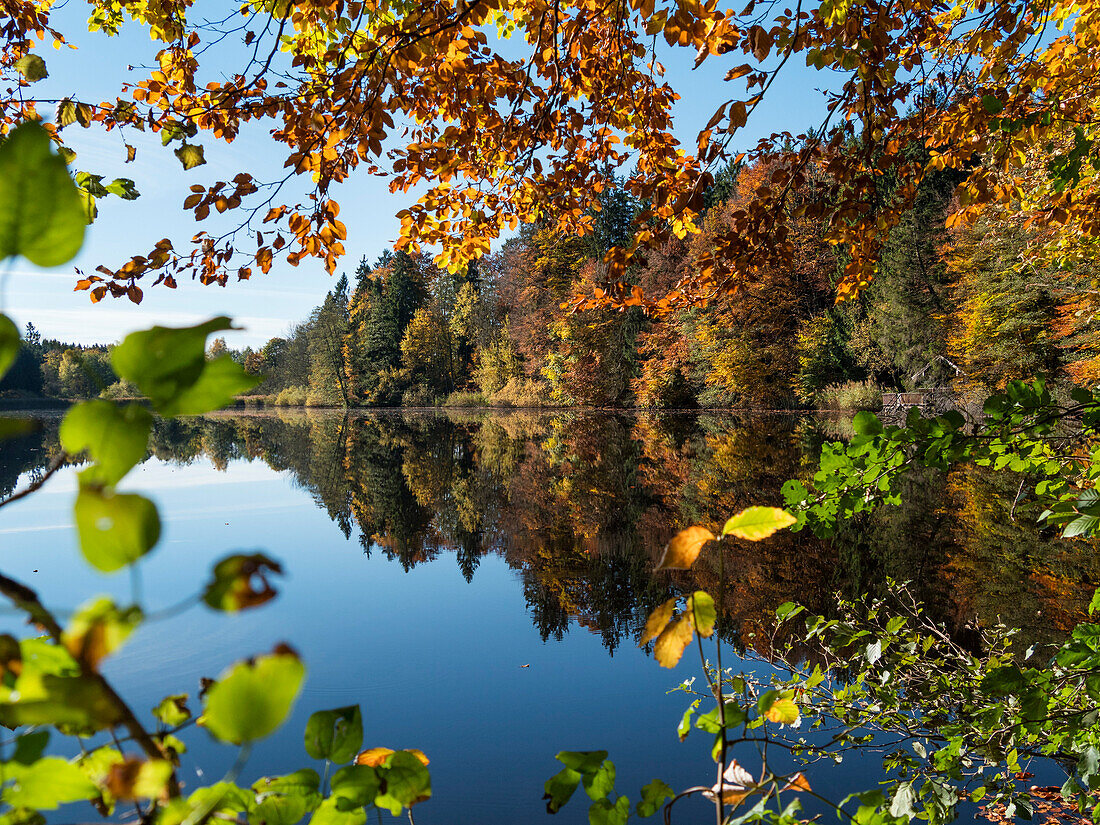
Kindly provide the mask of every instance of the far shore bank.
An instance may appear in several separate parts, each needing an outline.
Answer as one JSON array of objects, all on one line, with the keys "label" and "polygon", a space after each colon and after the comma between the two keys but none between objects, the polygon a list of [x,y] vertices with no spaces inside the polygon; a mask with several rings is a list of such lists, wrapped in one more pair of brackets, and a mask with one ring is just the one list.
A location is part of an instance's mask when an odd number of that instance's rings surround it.
[{"label": "far shore bank", "polygon": [[[860,408],[845,409],[829,408],[797,408],[709,407],[671,408],[637,407],[602,407],[571,405],[520,406],[483,404],[476,405],[390,406],[367,406],[277,405],[246,397],[236,399],[234,404],[209,414],[266,414],[281,411],[347,412],[352,413],[456,411],[517,412],[586,412],[652,414],[681,414],[736,413],[797,415],[812,414],[848,414],[859,412]],[[0,412],[20,412],[39,410],[64,410],[75,404],[88,399],[30,398],[0,398]],[[147,399],[141,398],[109,399],[119,403],[136,403],[147,404]]]}]

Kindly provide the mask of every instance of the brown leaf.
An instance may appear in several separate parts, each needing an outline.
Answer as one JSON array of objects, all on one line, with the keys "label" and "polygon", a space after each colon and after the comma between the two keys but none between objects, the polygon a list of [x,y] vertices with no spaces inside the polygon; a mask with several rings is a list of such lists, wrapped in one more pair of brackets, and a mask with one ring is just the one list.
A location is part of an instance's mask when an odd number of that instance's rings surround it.
[{"label": "brown leaf", "polygon": [[668,623],[676,606],[678,598],[671,598],[653,611],[648,618],[643,634],[638,644],[640,648],[659,635]]},{"label": "brown leaf", "polygon": [[685,529],[674,536],[666,546],[656,569],[689,569],[697,558],[706,543],[717,538],[712,532],[701,526],[693,526]]},{"label": "brown leaf", "polygon": [[690,644],[694,634],[694,623],[691,613],[684,613],[673,623],[664,629],[658,637],[654,646],[654,657],[660,666],[668,668],[674,667],[680,660],[686,647]]}]

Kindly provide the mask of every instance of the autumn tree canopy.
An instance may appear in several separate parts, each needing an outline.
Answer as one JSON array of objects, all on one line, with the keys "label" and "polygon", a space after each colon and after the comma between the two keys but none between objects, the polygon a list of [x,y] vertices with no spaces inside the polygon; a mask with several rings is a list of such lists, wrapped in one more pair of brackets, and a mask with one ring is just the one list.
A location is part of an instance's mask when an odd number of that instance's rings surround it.
[{"label": "autumn tree canopy", "polygon": [[[29,118],[50,118],[61,143],[68,128],[100,128],[120,134],[118,151],[132,157],[129,130],[156,132],[187,168],[201,165],[209,141],[232,141],[250,122],[265,126],[285,151],[286,173],[282,180],[257,180],[245,169],[230,180],[195,184],[182,206],[208,225],[186,244],[167,239],[117,268],[106,266],[79,282],[97,300],[108,293],[140,300],[143,277],[172,287],[182,274],[217,283],[269,270],[278,257],[293,265],[313,257],[333,272],[347,236],[333,187],[355,173],[386,175],[392,192],[424,192],[401,215],[401,248],[435,251],[437,264],[456,270],[520,223],[551,219],[563,233],[591,233],[594,206],[614,173],[626,174],[625,189],[644,206],[626,244],[609,249],[584,307],[599,302],[642,303],[643,292],[623,277],[638,254],[697,231],[705,191],[716,171],[738,157],[767,162],[773,172],[731,216],[709,253],[665,295],[643,296],[657,307],[689,304],[757,282],[759,274],[788,266],[798,252],[780,213],[827,221],[827,239],[849,253],[838,296],[852,296],[872,279],[882,247],[929,171],[953,167],[964,173],[951,221],[970,220],[992,203],[1010,207],[1036,232],[1035,255],[1079,254],[1100,235],[1094,151],[1100,7],[1063,0],[1040,4],[1000,0],[831,0],[790,8],[752,0],[742,10],[722,8],[716,0],[473,0],[252,0],[217,23],[199,19],[189,0],[89,1],[87,28],[109,34],[140,25],[161,45],[157,69],[110,100],[38,100],[33,83],[48,71],[48,45],[67,42],[50,0],[12,0],[1,27],[2,129]],[[829,78],[828,116],[799,135],[777,134],[739,152],[740,134],[783,68],[800,60]],[[686,152],[672,135],[675,92],[664,80],[660,58],[670,48],[694,51],[696,64],[717,60],[728,66],[729,96]],[[82,180],[90,197],[108,193],[99,180]],[[901,179],[884,202],[882,181]],[[928,150],[917,157],[907,149],[915,142]]]}]

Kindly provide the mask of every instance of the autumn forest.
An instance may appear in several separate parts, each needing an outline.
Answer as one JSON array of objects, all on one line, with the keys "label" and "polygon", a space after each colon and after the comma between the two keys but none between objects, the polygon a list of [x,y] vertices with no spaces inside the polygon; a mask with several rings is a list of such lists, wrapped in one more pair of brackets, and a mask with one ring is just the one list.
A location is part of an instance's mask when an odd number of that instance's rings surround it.
[{"label": "autumn forest", "polygon": [[251,0],[227,6],[193,0],[5,0],[0,9],[0,604],[0,825],[318,825],[516,823],[799,825],[836,818],[851,825],[1100,824],[1100,2],[1068,0],[749,0],[742,9],[712,0]]}]

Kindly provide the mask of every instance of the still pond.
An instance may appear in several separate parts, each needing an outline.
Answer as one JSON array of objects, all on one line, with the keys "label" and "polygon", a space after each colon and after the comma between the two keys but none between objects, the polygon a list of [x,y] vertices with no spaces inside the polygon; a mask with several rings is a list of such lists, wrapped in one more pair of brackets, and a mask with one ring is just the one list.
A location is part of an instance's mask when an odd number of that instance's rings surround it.
[{"label": "still pond", "polygon": [[[242,779],[284,773],[308,765],[301,733],[311,711],[359,703],[363,710],[366,747],[420,748],[430,756],[434,798],[414,809],[417,824],[585,822],[587,804],[579,798],[551,819],[540,800],[543,782],[562,767],[552,757],[560,750],[607,749],[618,770],[617,791],[631,796],[656,776],[680,788],[714,781],[708,736],[678,741],[675,730],[689,697],[671,689],[700,672],[698,659],[688,654],[674,670],[661,669],[635,641],[649,611],[677,591],[719,588],[715,566],[704,557],[692,572],[653,574],[654,561],[673,532],[694,523],[713,525],[746,505],[780,505],[783,481],[810,472],[823,440],[844,436],[844,421],[785,416],[683,415],[659,417],[572,412],[414,412],[356,413],[280,411],[156,422],[150,455],[122,485],[155,498],[164,524],[161,542],[133,576],[98,576],[81,561],[70,521],[76,470],[67,467],[36,493],[4,509],[0,527],[4,572],[35,587],[46,604],[63,612],[102,592],[126,602],[136,590],[159,619],[141,628],[105,670],[133,706],[144,711],[168,693],[197,693],[200,678],[216,676],[227,664],[285,641],[301,653],[309,678],[289,723],[255,749]],[[837,594],[880,593],[888,578],[907,580],[954,633],[966,634],[969,623],[1003,620],[1034,641],[1056,641],[1083,616],[1100,575],[1100,555],[1088,544],[1056,541],[1038,532],[1026,501],[1010,511],[1016,481],[964,469],[946,476],[929,472],[908,479],[902,507],[885,509],[826,543],[802,532],[727,551],[724,602],[733,645],[767,654],[762,632],[777,605],[794,600],[827,614]],[[260,550],[284,565],[276,600],[232,617],[180,602],[202,587],[215,560],[241,550]],[[38,433],[0,446],[0,497],[29,484],[57,452],[58,413],[41,413]],[[183,779],[215,781],[229,768],[235,753],[192,729]],[[811,780],[834,795],[875,786],[874,761],[853,759]],[[677,821],[705,820],[713,810],[702,801],[678,808]],[[0,631],[20,633],[19,618],[6,611]],[[753,655],[736,667],[767,668]]]}]

